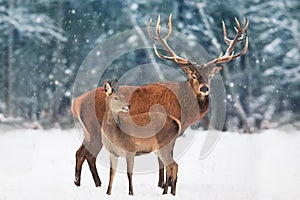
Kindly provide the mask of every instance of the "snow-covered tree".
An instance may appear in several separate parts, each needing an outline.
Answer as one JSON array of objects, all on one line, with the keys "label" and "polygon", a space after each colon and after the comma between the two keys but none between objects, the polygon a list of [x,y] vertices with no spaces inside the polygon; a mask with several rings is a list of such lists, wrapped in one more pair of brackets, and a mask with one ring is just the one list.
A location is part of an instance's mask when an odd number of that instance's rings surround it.
[{"label": "snow-covered tree", "polygon": [[[194,40],[201,44],[212,57],[216,57],[227,48],[223,41],[221,20],[224,20],[228,28],[229,37],[234,35],[235,17],[241,20],[245,17],[251,22],[248,29],[249,43],[249,49],[246,55],[227,64],[221,72],[225,82],[227,97],[227,127],[234,129],[245,128],[246,122],[250,127],[259,126],[267,126],[267,122],[273,121],[283,123],[299,119],[300,95],[299,84],[300,64],[300,33],[299,18],[300,0],[266,1],[262,0],[192,1],[186,1],[176,0],[172,1],[94,0],[81,1],[75,0],[0,0],[0,92],[0,102],[7,102],[5,107],[9,110],[9,102],[13,109],[15,114],[30,118],[23,107],[32,107],[33,112],[51,112],[59,109],[61,103],[70,96],[73,83],[78,69],[86,56],[97,45],[115,34],[134,28],[145,27],[150,18],[156,18],[160,13],[163,26],[169,14],[173,13],[173,29],[187,36],[188,40]],[[149,48],[149,52],[142,50],[131,52],[119,58],[112,65],[105,73],[100,82],[107,78],[117,78],[138,64],[161,62],[161,60],[152,55],[153,51]],[[148,80],[155,78],[157,74],[151,74]],[[0,112],[4,112],[5,106],[0,106]],[[162,62],[172,66],[173,62]],[[183,56],[187,56],[183,51]]]},{"label": "snow-covered tree", "polygon": [[299,84],[300,72],[300,17],[298,11],[300,7],[299,1],[293,0],[278,1],[272,0],[270,1],[258,1],[255,3],[247,3],[242,11],[244,15],[248,16],[251,21],[252,33],[254,37],[252,44],[255,50],[252,65],[256,66],[253,75],[258,78],[252,79],[255,85],[253,93],[256,93],[251,105],[253,110],[259,111],[269,120],[274,119],[282,123],[291,121],[293,113],[299,117],[300,83]]},{"label": "snow-covered tree", "polygon": [[1,47],[4,51],[2,58],[7,59],[7,61],[0,64],[6,69],[4,73],[5,81],[4,87],[6,104],[6,110],[8,115],[12,114],[12,110],[11,106],[13,97],[18,97],[22,96],[35,98],[36,91],[39,86],[37,74],[42,73],[38,69],[38,63],[40,59],[36,57],[39,53],[38,49],[45,45],[49,45],[56,40],[64,42],[68,39],[63,35],[63,31],[56,26],[55,21],[45,14],[37,13],[32,12],[31,8],[23,7],[19,2],[12,0],[4,1],[4,4],[0,6],[0,11]]}]

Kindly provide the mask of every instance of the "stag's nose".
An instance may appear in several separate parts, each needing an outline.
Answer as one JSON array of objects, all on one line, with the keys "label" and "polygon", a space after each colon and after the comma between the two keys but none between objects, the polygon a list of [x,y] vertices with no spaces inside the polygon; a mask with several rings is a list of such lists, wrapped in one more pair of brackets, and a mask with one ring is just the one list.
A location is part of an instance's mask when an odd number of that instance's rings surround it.
[{"label": "stag's nose", "polygon": [[210,89],[206,86],[204,86],[200,88],[200,91],[203,92],[208,92],[209,90]]},{"label": "stag's nose", "polygon": [[209,88],[206,86],[202,86],[200,89],[200,91],[204,93],[209,92]]}]

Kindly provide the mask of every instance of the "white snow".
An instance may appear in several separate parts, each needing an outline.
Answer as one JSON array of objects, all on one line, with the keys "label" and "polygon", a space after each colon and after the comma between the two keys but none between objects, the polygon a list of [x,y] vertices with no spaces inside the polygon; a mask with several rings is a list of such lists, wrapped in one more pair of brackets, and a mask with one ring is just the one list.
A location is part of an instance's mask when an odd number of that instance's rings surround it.
[{"label": "white snow", "polygon": [[130,10],[135,11],[138,9],[139,5],[140,4],[134,3],[133,2],[130,6]]},{"label": "white snow", "polygon": [[300,136],[299,131],[287,127],[283,129],[269,130],[251,135],[234,133],[223,133],[216,147],[209,156],[203,160],[199,160],[200,148],[205,138],[205,132],[188,130],[186,134],[181,140],[185,140],[195,135],[192,145],[179,161],[179,176],[177,187],[177,196],[173,198],[170,194],[162,196],[162,189],[157,187],[158,172],[134,175],[133,180],[135,197],[128,196],[127,175],[121,172],[116,174],[111,197],[105,194],[108,181],[108,168],[99,162],[97,166],[102,183],[102,188],[95,188],[88,166],[84,162],[82,174],[81,187],[77,187],[73,184],[75,160],[75,153],[81,144],[77,131],[73,130],[64,131],[60,130],[11,130],[4,132],[0,131],[0,200],[29,199],[128,199],[194,199],[198,200],[235,199],[300,199]]},{"label": "white snow", "polygon": [[11,123],[18,122],[22,121],[22,118],[20,117],[14,118],[16,117],[5,117],[1,112],[0,114],[0,122],[7,122]]}]

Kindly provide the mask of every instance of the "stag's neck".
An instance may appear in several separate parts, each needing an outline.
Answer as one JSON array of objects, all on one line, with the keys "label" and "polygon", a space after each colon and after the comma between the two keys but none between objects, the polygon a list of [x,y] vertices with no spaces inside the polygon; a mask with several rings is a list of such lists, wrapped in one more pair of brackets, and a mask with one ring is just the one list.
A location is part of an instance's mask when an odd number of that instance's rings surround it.
[{"label": "stag's neck", "polygon": [[209,97],[207,96],[197,95],[192,88],[189,82],[188,81],[184,81],[179,83],[179,91],[178,96],[180,101],[182,113],[181,112],[182,120],[183,127],[184,129],[201,120],[207,112],[209,107]]},{"label": "stag's neck", "polygon": [[197,121],[201,120],[208,111],[210,103],[209,95],[207,95],[203,97],[202,95],[197,95],[197,97],[199,108],[199,120]]}]

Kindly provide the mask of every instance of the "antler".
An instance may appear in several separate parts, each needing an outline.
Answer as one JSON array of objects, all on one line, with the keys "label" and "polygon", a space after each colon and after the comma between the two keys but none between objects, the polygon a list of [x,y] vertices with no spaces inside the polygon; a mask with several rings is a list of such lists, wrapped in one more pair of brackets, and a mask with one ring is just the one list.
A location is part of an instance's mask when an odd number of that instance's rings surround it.
[{"label": "antler", "polygon": [[[169,31],[166,37],[162,38],[160,34],[160,16],[159,14],[156,26],[156,36],[153,36],[153,34],[151,32],[152,17],[150,20],[148,24],[148,33],[151,39],[152,38],[154,40],[153,47],[154,45],[154,50],[157,56],[162,59],[169,60],[173,60],[177,63],[181,65],[194,65],[190,61],[177,55],[176,54],[169,46],[166,41],[171,35],[172,29],[172,24],[171,17],[172,19],[172,14],[170,14],[169,19],[168,25]],[[166,56],[159,53],[156,46],[155,42],[156,42],[159,41],[164,47],[170,56]]]},{"label": "antler", "polygon": [[[205,64],[204,67],[208,67],[214,64],[217,64],[226,63],[230,61],[234,58],[236,58],[246,53],[248,48],[248,36],[247,38],[246,33],[249,23],[249,21],[244,18],[244,27],[242,28],[237,18],[235,18],[235,19],[237,26],[238,27],[234,27],[236,31],[237,32],[235,36],[232,40],[227,37],[226,25],[225,24],[223,20],[222,22],[224,38],[225,43],[229,46],[226,51],[224,56],[222,56],[222,52],[219,57]],[[241,42],[246,36],[246,40],[244,48],[238,53],[236,54],[234,54],[234,49],[235,45],[237,42]]]},{"label": "antler", "polygon": [[[246,53],[248,48],[248,36],[247,38],[246,33],[249,23],[249,21],[244,18],[244,27],[242,28],[237,18],[235,18],[236,23],[238,27],[234,27],[237,33],[233,39],[229,39],[227,36],[227,32],[225,23],[222,21],[224,40],[228,47],[224,55],[221,53],[219,57],[203,65],[202,65],[205,69],[206,68],[214,64],[217,64],[226,63]],[[166,41],[171,35],[172,29],[172,23],[171,21],[172,15],[171,13],[169,17],[169,21],[168,25],[169,31],[166,37],[162,38],[160,34],[160,15],[158,16],[158,20],[156,26],[156,36],[154,36],[151,32],[151,28],[152,20],[151,18],[148,24],[148,33],[150,37],[154,40],[153,47],[154,45],[154,50],[157,56],[162,59],[169,60],[173,60],[177,63],[181,65],[187,65],[196,66],[197,64],[190,61],[177,55],[176,54],[169,46]],[[234,48],[236,44],[237,43],[242,41],[246,36],[246,40],[244,48],[238,53],[234,55]],[[170,56],[163,55],[159,53],[155,44],[158,40],[164,47]]]}]

